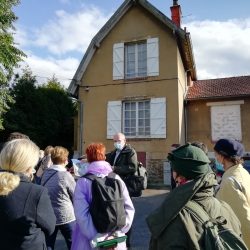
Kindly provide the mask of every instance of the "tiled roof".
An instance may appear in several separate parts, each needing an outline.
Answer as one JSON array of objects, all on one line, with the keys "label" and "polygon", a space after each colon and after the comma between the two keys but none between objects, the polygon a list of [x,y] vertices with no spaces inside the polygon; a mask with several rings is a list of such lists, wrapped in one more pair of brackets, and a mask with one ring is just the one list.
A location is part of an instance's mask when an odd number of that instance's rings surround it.
[{"label": "tiled roof", "polygon": [[214,98],[235,97],[246,96],[250,96],[250,76],[240,76],[238,77],[234,77],[224,78],[205,80],[198,80],[193,82],[193,86],[189,88],[188,93],[186,99],[188,100],[207,99]]}]

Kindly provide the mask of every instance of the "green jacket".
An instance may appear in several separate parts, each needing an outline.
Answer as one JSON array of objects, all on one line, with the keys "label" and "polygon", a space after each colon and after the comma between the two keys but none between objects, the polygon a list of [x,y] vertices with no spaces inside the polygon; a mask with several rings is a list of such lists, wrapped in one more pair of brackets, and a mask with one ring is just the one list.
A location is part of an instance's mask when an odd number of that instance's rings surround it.
[{"label": "green jacket", "polygon": [[134,175],[137,170],[138,164],[137,158],[137,154],[135,150],[129,145],[125,145],[125,146],[121,151],[114,164],[114,160],[116,155],[116,150],[115,150],[111,152],[106,155],[106,161],[110,163],[111,166],[114,166],[114,172],[119,175],[122,179],[127,176],[130,175]]},{"label": "green jacket", "polygon": [[228,222],[226,226],[234,230],[236,234],[241,235],[240,222],[230,207],[226,203],[218,201],[214,196],[214,187],[217,183],[213,173],[209,173],[197,179],[191,181],[173,190],[166,198],[160,207],[148,216],[146,220],[152,235],[151,237],[149,249],[152,250],[185,249],[189,250],[198,249],[204,249],[203,244],[202,235],[203,231],[202,226],[199,222],[192,218],[190,214],[184,207],[188,200],[194,200],[199,203],[212,218],[216,218],[219,216],[223,216]]}]

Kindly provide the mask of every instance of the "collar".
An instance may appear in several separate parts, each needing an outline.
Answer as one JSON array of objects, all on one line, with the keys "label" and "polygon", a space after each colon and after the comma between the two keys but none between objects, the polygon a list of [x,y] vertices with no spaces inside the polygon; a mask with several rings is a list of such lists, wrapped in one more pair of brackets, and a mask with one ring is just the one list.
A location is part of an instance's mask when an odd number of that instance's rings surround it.
[{"label": "collar", "polygon": [[62,165],[53,165],[49,168],[60,172],[64,172],[67,171],[65,167]]}]

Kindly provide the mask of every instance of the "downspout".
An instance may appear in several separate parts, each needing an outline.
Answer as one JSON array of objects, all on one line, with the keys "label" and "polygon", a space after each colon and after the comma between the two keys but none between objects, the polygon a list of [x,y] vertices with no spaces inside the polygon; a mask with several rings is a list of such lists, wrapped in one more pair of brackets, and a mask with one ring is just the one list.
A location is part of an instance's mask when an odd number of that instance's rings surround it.
[{"label": "downspout", "polygon": [[80,157],[82,154],[83,145],[82,147],[83,137],[83,102],[78,99],[74,97],[69,97],[73,102],[77,103],[78,109],[79,125],[77,127],[77,135],[79,131],[79,142],[78,140],[79,145],[78,152],[78,156],[76,157]]},{"label": "downspout", "polygon": [[184,99],[184,119],[185,133],[185,143],[187,143],[187,133],[188,135],[187,130],[188,129],[187,122],[187,100]]},{"label": "downspout", "polygon": [[80,125],[79,138],[79,156],[83,155],[82,154],[83,144],[82,146],[83,138],[83,102],[79,100],[78,99],[79,105],[79,113],[80,111],[79,118]]}]

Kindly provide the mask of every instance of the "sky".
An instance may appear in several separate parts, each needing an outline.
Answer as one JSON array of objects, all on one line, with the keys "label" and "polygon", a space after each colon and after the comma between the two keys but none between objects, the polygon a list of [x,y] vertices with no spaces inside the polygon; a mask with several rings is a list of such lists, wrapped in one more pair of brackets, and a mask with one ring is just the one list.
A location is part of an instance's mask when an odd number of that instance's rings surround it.
[{"label": "sky", "polygon": [[[40,83],[45,82],[54,75],[65,87],[68,87],[90,42],[93,37],[122,3],[123,0],[21,0],[20,4],[16,6],[13,10],[18,19],[14,24],[16,28],[15,33],[15,41],[17,45],[27,56],[21,66],[23,69],[27,64]],[[195,61],[196,63],[197,75],[199,80],[226,77],[250,75],[250,0],[180,0],[177,2],[181,5],[182,13],[182,28],[186,27],[191,36]],[[170,7],[174,2],[171,0],[149,0],[149,2],[171,19]]]}]

